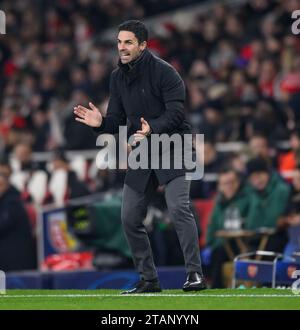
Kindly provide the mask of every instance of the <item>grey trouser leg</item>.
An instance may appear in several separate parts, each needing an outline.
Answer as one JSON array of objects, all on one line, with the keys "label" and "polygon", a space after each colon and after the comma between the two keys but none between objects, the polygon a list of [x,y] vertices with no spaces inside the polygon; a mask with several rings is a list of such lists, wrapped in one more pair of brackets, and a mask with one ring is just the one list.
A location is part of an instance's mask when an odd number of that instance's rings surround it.
[{"label": "grey trouser leg", "polygon": [[123,194],[121,216],[123,226],[125,233],[132,255],[134,264],[136,269],[140,275],[141,279],[148,280],[152,280],[158,277],[155,267],[151,248],[148,236],[142,221],[146,218],[148,202],[149,201],[147,193],[137,192],[127,185],[124,185]]},{"label": "grey trouser leg", "polygon": [[185,176],[181,176],[172,180],[166,184],[165,191],[165,197],[171,219],[173,221],[179,240],[183,253],[185,262],[185,266],[187,273],[192,272],[198,272],[202,274],[199,245],[197,233],[197,227],[195,221],[195,219],[190,207],[190,200],[189,195],[191,182],[185,179]]},{"label": "grey trouser leg", "polygon": [[[146,216],[149,197],[147,193],[138,192],[124,184],[121,217],[123,226],[128,243],[132,253],[133,259],[136,269],[142,278],[146,280],[151,280],[158,277],[155,267],[151,248],[148,236],[145,228],[143,222]],[[165,195],[169,213],[175,227],[183,253],[185,261],[185,265],[187,273],[192,272],[198,272],[202,274],[199,246],[197,234],[197,229],[194,217],[191,211],[189,195],[190,187],[190,181],[185,180],[185,175],[174,179],[167,184],[165,190]]]}]

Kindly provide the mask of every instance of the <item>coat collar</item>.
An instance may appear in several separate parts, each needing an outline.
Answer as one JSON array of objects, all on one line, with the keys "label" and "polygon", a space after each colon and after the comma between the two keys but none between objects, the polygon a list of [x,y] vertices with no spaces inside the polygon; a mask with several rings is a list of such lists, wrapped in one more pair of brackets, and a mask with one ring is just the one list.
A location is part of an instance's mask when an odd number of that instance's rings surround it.
[{"label": "coat collar", "polygon": [[132,83],[138,76],[142,74],[144,70],[143,69],[144,67],[149,61],[152,56],[151,52],[149,50],[145,49],[140,55],[138,58],[131,62],[127,64],[123,64],[119,59],[118,65],[121,70],[125,75],[128,84]]}]

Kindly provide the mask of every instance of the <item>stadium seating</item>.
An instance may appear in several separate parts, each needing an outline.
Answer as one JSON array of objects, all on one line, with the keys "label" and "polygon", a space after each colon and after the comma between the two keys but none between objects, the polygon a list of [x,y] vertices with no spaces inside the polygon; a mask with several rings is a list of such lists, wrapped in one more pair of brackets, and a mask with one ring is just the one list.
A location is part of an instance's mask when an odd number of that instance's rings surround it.
[{"label": "stadium seating", "polygon": [[204,247],[206,243],[205,241],[206,237],[207,228],[213,208],[214,204],[214,200],[212,199],[208,199],[210,200],[195,200],[194,202],[194,206],[197,212],[199,218],[199,222],[200,228],[201,233],[199,241],[201,247]]}]

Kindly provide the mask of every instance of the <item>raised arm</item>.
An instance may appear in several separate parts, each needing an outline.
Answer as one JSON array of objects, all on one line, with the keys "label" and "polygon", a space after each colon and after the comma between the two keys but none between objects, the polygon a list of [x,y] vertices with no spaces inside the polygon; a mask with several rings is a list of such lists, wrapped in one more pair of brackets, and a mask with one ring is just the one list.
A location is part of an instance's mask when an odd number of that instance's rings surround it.
[{"label": "raised arm", "polygon": [[84,108],[83,106],[79,106],[74,108],[74,113],[78,116],[76,120],[85,124],[92,127],[96,132],[101,133],[105,133],[114,134],[119,132],[119,126],[126,125],[126,116],[119,93],[116,86],[115,75],[113,71],[110,80],[110,95],[106,117],[103,117],[98,109],[91,103],[89,104],[91,109]]}]

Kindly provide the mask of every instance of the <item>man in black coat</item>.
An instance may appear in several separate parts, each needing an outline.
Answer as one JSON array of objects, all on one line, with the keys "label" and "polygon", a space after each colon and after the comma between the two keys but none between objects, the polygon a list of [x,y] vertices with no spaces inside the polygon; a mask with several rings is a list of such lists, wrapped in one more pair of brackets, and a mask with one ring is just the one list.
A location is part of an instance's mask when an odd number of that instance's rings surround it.
[{"label": "man in black coat", "polygon": [[36,268],[36,251],[33,237],[31,233],[30,222],[27,214],[20,199],[19,195],[14,188],[9,185],[8,178],[0,172],[0,270],[7,271],[31,270]]},{"label": "man in black coat", "polygon": [[[185,93],[185,86],[180,76],[173,67],[147,50],[148,33],[143,23],[136,21],[127,21],[119,26],[118,45],[120,60],[117,68],[111,73],[110,90],[110,98],[106,117],[104,119],[99,111],[93,104],[89,103],[91,110],[80,105],[74,108],[76,120],[92,127],[96,132],[115,134],[119,132],[119,126],[129,125],[129,135],[134,134],[134,145],[144,139],[150,140],[154,134],[178,134],[182,137],[190,132],[190,128],[185,119],[184,109]],[[189,197],[190,181],[185,178],[186,171],[184,167],[178,168],[174,166],[175,145],[169,154],[170,158],[170,168],[150,169],[136,169],[128,168],[123,193],[122,212],[121,217],[126,236],[131,249],[135,266],[140,275],[141,279],[133,290],[126,291],[125,293],[157,292],[161,291],[149,241],[143,222],[146,215],[149,198],[153,195],[158,184],[165,185],[165,195],[168,208],[176,229],[184,256],[186,269],[188,276],[183,288],[184,291],[199,290],[206,288],[203,278],[195,219],[191,211]],[[159,153],[163,153],[164,145]]]}]

